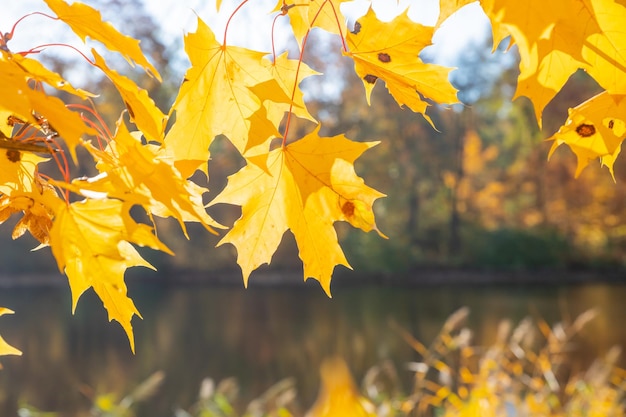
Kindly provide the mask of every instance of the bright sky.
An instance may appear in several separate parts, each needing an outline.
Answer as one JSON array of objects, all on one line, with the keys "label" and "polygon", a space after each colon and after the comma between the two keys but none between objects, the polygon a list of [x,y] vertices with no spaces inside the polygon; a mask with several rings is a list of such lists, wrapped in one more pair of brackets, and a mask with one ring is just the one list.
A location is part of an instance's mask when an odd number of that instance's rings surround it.
[{"label": "bright sky", "polygon": [[[227,18],[241,0],[224,0],[221,12],[216,14],[214,0],[161,0],[157,1],[143,0],[147,8],[154,16],[165,36],[172,37],[181,37],[183,33],[195,30],[196,14],[208,23],[216,33],[222,32]],[[470,43],[482,41],[487,31],[488,23],[477,2],[465,7],[449,19],[435,35],[434,41],[438,64],[453,65],[455,55]],[[252,49],[269,50],[270,46],[269,34],[273,15],[258,14],[258,10],[271,10],[277,1],[273,0],[255,0],[233,23],[233,30],[229,32],[229,43],[244,44]],[[382,20],[389,20],[409,7],[409,14],[412,19],[424,24],[431,25],[435,23],[438,13],[438,0],[372,0],[374,9]],[[31,17],[20,29],[11,45],[12,50],[23,50],[41,43],[52,42],[55,34],[50,32],[59,27],[41,17]],[[30,11],[47,11],[43,0],[20,0],[4,6],[0,18],[0,30],[7,32],[19,17]],[[365,12],[369,4],[368,0],[355,0],[354,2],[342,5],[342,10],[352,20]],[[38,31],[27,30],[29,23],[38,25]],[[114,13],[105,14],[115,23]],[[252,30],[241,30],[252,26]],[[88,0],[84,3],[93,3]]]}]

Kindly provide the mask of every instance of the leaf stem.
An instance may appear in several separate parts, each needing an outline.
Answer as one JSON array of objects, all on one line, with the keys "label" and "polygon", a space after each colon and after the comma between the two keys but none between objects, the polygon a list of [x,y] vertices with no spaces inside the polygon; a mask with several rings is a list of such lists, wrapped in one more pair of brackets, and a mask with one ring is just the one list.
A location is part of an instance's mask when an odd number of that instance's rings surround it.
[{"label": "leaf stem", "polygon": [[24,56],[31,54],[35,54],[40,53],[44,50],[49,47],[54,47],[58,46],[65,47],[72,49],[83,57],[90,65],[95,66],[95,63],[90,59],[81,51],[77,48],[71,45],[62,43],[50,43],[48,44],[44,44],[36,46],[26,51],[17,52],[17,54]]},{"label": "leaf stem", "polygon": [[226,41],[228,29],[232,19],[249,0],[243,0],[232,13],[229,17],[226,24],[224,32],[224,36],[222,44],[224,48],[226,45]]}]

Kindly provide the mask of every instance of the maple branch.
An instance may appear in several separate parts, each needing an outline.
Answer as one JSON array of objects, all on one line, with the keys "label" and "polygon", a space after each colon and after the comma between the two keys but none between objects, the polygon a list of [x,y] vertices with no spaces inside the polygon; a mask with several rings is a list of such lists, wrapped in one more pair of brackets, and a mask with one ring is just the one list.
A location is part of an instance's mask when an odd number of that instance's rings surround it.
[{"label": "maple branch", "polygon": [[223,42],[222,44],[224,48],[226,45],[226,40],[227,34],[231,20],[232,20],[236,13],[238,13],[240,10],[249,0],[243,0],[237,7],[229,17],[225,26]]},{"label": "maple branch", "polygon": [[44,44],[36,46],[26,51],[17,52],[17,54],[24,56],[31,54],[37,54],[43,52],[46,48],[51,47],[59,46],[66,47],[72,49],[79,54],[92,66],[96,66],[94,62],[90,59],[81,51],[77,48],[71,45],[62,43],[51,43],[47,44]]},{"label": "maple branch", "polygon": [[23,16],[16,21],[12,27],[10,32],[0,35],[0,41],[2,42],[2,46],[6,47],[6,42],[10,41],[13,37],[16,28],[19,23],[26,18],[35,15],[40,15],[48,18],[54,20],[59,20],[59,18],[55,16],[52,16],[42,12],[32,12]]},{"label": "maple branch", "polygon": [[293,102],[297,88],[298,82],[298,78],[308,38],[311,32],[311,29],[318,18],[324,5],[329,2],[329,0],[325,0],[324,4],[320,7],[315,15],[311,21],[310,26],[305,35],[303,39],[295,75],[294,84],[291,95],[291,100],[287,117],[285,124],[285,130],[284,132],[281,146],[284,148],[286,146],[289,129],[291,121],[291,117],[293,112]]}]

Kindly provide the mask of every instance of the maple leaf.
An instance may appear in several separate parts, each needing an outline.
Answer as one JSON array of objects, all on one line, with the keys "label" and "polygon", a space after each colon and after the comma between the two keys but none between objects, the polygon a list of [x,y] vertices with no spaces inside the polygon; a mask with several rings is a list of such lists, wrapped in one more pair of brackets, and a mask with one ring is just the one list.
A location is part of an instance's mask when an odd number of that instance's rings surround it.
[{"label": "maple leaf", "polygon": [[153,267],[141,257],[131,243],[152,248],[171,254],[170,250],[156,238],[149,226],[136,223],[129,214],[129,205],[119,200],[107,199],[94,200],[90,199],[70,204],[61,203],[48,205],[56,214],[50,234],[50,245],[60,270],[67,275],[72,294],[72,311],[75,311],[80,296],[92,286],[108,311],[109,319],[119,321],[128,336],[131,348],[134,353],[134,339],[131,322],[133,315],[141,317],[133,302],[127,295],[127,289],[123,277],[127,268],[135,266]]},{"label": "maple leaf", "polygon": [[100,42],[108,49],[112,51],[118,52],[131,64],[136,63],[145,69],[147,73],[160,80],[160,76],[157,70],[146,58],[140,48],[140,41],[134,39],[128,36],[122,34],[108,22],[103,22],[99,11],[83,3],[77,2],[69,4],[62,0],[44,0],[48,6],[57,16],[61,20],[65,23],[85,42],[87,37]]},{"label": "maple leaf", "polygon": [[349,50],[346,54],[354,60],[356,73],[361,79],[365,87],[368,104],[370,103],[370,94],[377,80],[382,79],[386,84],[387,88],[399,105],[405,105],[415,112],[421,113],[432,125],[432,122],[425,112],[429,104],[422,96],[440,103],[457,103],[456,90],[448,80],[449,72],[453,69],[422,62],[418,56],[423,48],[430,45],[434,28],[421,25],[410,20],[406,12],[398,16],[392,21],[387,23],[378,20],[371,7],[365,16],[358,20],[353,31],[348,34],[347,39]]},{"label": "maple leaf", "polygon": [[319,126],[314,132],[284,147],[271,151],[267,160],[267,171],[251,163],[229,178],[227,186],[210,204],[226,203],[242,205],[242,215],[218,244],[231,243],[238,249],[237,261],[242,270],[244,282],[246,287],[250,273],[264,263],[269,264],[285,232],[290,229],[294,235],[304,267],[304,279],[311,277],[319,281],[322,287],[329,296],[332,271],[336,265],[349,265],[337,241],[337,236],[333,225],[334,221],[348,221],[353,225],[366,231],[377,230],[372,211],[373,201],[384,195],[366,186],[361,178],[355,174],[353,163],[360,155],[377,143],[359,143],[348,140],[343,135],[332,137],[318,137]]},{"label": "maple leaf", "polygon": [[[209,147],[215,137],[222,134],[226,136],[243,155],[249,150],[249,144],[251,117],[262,117],[258,111],[265,100],[280,102],[290,102],[288,94],[274,79],[268,68],[264,53],[244,48],[222,45],[217,41],[212,30],[198,17],[197,32],[185,35],[185,49],[191,61],[191,67],[186,74],[170,114],[176,111],[176,121],[166,135],[165,142],[172,151],[178,167],[185,176],[189,176],[209,159]],[[280,121],[269,121],[276,127]],[[254,86],[262,86],[253,91]]]},{"label": "maple leaf", "polygon": [[594,159],[601,158],[604,165],[608,167],[612,175],[614,161],[621,148],[620,146],[626,132],[626,101],[624,96],[614,96],[605,91],[570,110],[567,121],[549,140],[554,140],[549,156],[562,144],[567,144],[577,156],[578,163],[575,176],[579,176],[583,169]]},{"label": "maple leaf", "polygon": [[92,49],[92,53],[95,59],[95,65],[102,70],[113,83],[124,101],[132,121],[137,127],[149,140],[153,141],[162,142],[164,137],[165,125],[168,119],[155,104],[148,94],[146,90],[137,86],[135,82],[113,70],[109,69],[104,60],[96,51]]},{"label": "maple leaf", "polygon": [[341,12],[340,7],[342,3],[347,2],[352,0],[312,0],[303,3],[296,1],[290,3],[283,0],[279,0],[274,10],[275,12],[280,11],[288,14],[292,30],[300,48],[302,47],[303,40],[311,28],[316,27],[320,28],[326,31],[343,37],[347,31],[346,20]]},{"label": "maple leaf", "polygon": [[[0,195],[0,224],[7,220],[11,215],[21,212],[24,216],[16,223],[11,238],[16,239],[20,237],[27,231],[42,245],[49,245],[49,235],[53,222],[53,212],[39,201],[40,197],[32,193],[28,193],[14,192],[11,196],[5,195]],[[55,190],[48,186],[44,192],[53,194],[50,198],[54,198],[56,195]]]},{"label": "maple leaf", "polygon": [[201,197],[207,190],[182,177],[163,148],[150,145],[143,145],[140,140],[132,135],[120,118],[117,124],[117,130],[108,147],[103,152],[90,146],[88,149],[96,160],[100,174],[96,178],[74,180],[70,190],[83,195],[88,195],[87,191],[103,194],[110,198],[116,198],[134,204],[143,206],[147,212],[163,217],[171,216],[177,219],[184,233],[186,234],[185,222],[190,221],[200,222],[209,232],[216,234],[214,227],[224,228],[207,214]]},{"label": "maple leaf", "polygon": [[[22,352],[15,348],[11,346],[0,336],[0,355],[16,355],[21,356]],[[8,314],[13,314],[14,312],[9,309],[4,307],[0,307],[0,316]]]},{"label": "maple leaf", "polygon": [[519,80],[515,97],[526,96],[530,98],[534,106],[537,120],[541,124],[543,110],[577,69],[584,69],[612,94],[626,94],[626,32],[620,23],[626,19],[626,7],[618,2],[599,0],[558,0],[547,2],[539,0],[532,0],[521,2],[511,2],[504,0],[482,0],[481,3],[494,28],[494,44],[501,39],[496,39],[495,30],[503,28],[511,35],[518,47],[521,59]]}]

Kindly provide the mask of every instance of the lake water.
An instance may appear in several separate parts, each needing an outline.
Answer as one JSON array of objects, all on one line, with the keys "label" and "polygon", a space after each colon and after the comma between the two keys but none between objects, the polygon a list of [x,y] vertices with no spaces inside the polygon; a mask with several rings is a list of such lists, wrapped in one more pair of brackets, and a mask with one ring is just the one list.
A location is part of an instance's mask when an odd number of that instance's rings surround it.
[{"label": "lake water", "polygon": [[8,342],[22,350],[24,356],[0,358],[4,368],[0,373],[0,415],[12,417],[24,402],[43,410],[61,411],[63,415],[75,415],[88,409],[93,393],[115,392],[121,397],[155,371],[162,370],[166,376],[157,396],[142,408],[142,415],[170,417],[175,406],[187,408],[195,401],[202,379],[208,376],[218,380],[232,376],[239,380],[242,399],[251,399],[284,377],[294,377],[303,408],[313,403],[317,391],[319,365],[326,356],[338,354],[345,358],[357,379],[370,367],[391,358],[407,385],[411,376],[402,364],[420,359],[389,324],[393,320],[420,340],[427,343],[435,337],[447,317],[461,306],[468,306],[471,312],[467,324],[475,332],[474,343],[488,343],[494,340],[498,323],[503,319],[519,320],[528,315],[553,323],[574,317],[589,308],[596,308],[599,314],[577,337],[574,361],[582,367],[615,344],[626,345],[626,284],[601,284],[566,286],[454,286],[396,287],[370,285],[337,287],[333,291],[333,299],[328,299],[316,284],[285,288],[235,287],[134,285],[130,284],[130,292],[145,320],[133,320],[136,337],[136,355],[131,355],[125,335],[117,323],[109,323],[100,302],[90,292],[80,301],[76,315],[72,317],[69,289],[64,287],[38,289],[3,289],[0,294],[0,305],[16,310],[16,315],[0,318],[0,332]]}]

